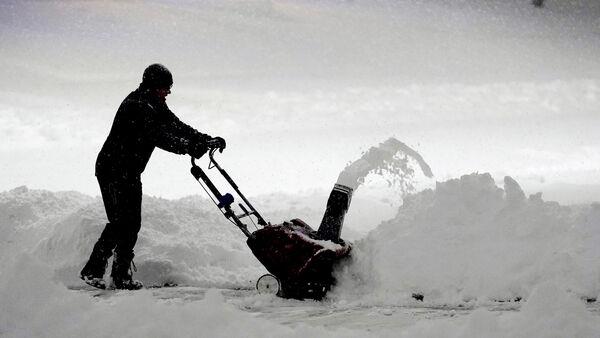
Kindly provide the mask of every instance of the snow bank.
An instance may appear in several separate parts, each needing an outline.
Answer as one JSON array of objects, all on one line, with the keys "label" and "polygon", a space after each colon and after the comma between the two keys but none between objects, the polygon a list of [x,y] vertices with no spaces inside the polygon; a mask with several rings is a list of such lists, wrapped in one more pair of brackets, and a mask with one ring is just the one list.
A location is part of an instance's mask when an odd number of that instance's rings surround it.
[{"label": "snow bank", "polygon": [[472,174],[438,184],[434,190],[427,190],[406,198],[396,217],[382,224],[354,246],[353,261],[340,272],[341,283],[336,291],[337,296],[346,299],[360,299],[386,303],[400,304],[408,302],[412,293],[424,294],[426,302],[442,303],[485,302],[491,300],[506,301],[530,297],[533,289],[541,282],[552,281],[560,290],[568,291],[580,297],[597,298],[600,288],[600,205],[577,208],[564,207],[556,203],[543,201],[539,194],[526,197],[517,182],[507,176],[504,181],[504,189],[498,188],[489,174]]},{"label": "snow bank", "polygon": [[[136,250],[135,262],[138,269],[136,276],[148,285],[169,284],[252,288],[257,278],[266,272],[247,247],[244,236],[230,223],[226,221],[211,202],[197,196],[173,200],[168,200],[145,195],[143,199],[142,226]],[[24,252],[33,255],[55,271],[55,277],[67,285],[81,285],[78,274],[106,222],[106,216],[101,200],[74,192],[51,192],[20,187],[0,194],[0,252],[4,258],[0,263],[0,277],[4,274],[17,255]],[[316,191],[302,195],[271,194],[252,199],[267,219],[276,223],[293,218],[301,218],[313,225],[320,223],[328,194]],[[356,215],[349,219],[345,234],[350,238],[362,237],[352,227],[358,228],[368,226],[373,229],[385,217],[380,215]],[[388,215],[390,207],[381,202],[359,196],[355,201],[355,210],[382,210]]]},{"label": "snow bank", "polygon": [[75,192],[52,192],[40,190],[31,190],[23,186],[4,192],[0,193],[0,254],[3,258],[0,262],[0,279],[17,255],[22,252],[30,252],[44,238],[52,236],[56,222],[78,209],[90,203],[94,198]]},{"label": "snow bank", "polygon": [[[179,284],[230,287],[251,287],[255,279],[263,273],[262,268],[246,246],[243,234],[226,220],[209,201],[197,197],[193,197],[172,201],[148,196],[144,196],[142,210],[142,226],[136,246],[136,256],[135,260],[138,271],[135,276],[148,285]],[[93,245],[103,229],[106,219],[101,201],[97,201],[63,218],[56,223],[54,232],[39,243],[35,250],[36,256],[54,268],[59,278],[68,284],[80,283],[77,278],[79,271],[89,256]]]},{"label": "snow bank", "polygon": [[[245,238],[238,230],[225,220],[208,200],[197,197],[190,197],[172,201],[144,195],[142,218],[143,225],[138,240],[135,259],[138,270],[136,276],[149,285],[161,285],[169,283],[230,287],[252,287],[256,278],[265,272],[245,244]],[[106,216],[101,200],[73,192],[51,192],[20,187],[0,194],[0,252],[4,258],[0,263],[0,278],[6,272],[7,268],[20,253],[31,254],[53,269],[57,278],[68,285],[79,285],[78,273],[87,259],[106,222]]]},{"label": "snow bank", "polygon": [[263,319],[257,318],[226,303],[218,290],[209,290],[203,300],[190,302],[172,300],[158,301],[153,297],[151,291],[121,292],[106,299],[95,299],[86,294],[79,294],[68,290],[61,285],[49,281],[52,274],[51,270],[29,255],[20,255],[8,274],[9,278],[0,281],[0,302],[2,306],[0,313],[0,335],[4,337],[197,337],[300,337],[308,336],[321,337],[327,336],[338,337],[365,337],[365,332],[352,331],[343,329],[332,330],[300,324],[292,328]]}]

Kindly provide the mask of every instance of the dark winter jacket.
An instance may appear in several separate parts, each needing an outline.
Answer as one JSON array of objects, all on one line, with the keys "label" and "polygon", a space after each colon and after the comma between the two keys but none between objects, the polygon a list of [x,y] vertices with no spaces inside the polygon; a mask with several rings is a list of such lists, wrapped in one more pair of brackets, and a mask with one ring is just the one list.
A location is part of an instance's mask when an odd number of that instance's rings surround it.
[{"label": "dark winter jacket", "polygon": [[210,136],[201,133],[179,120],[169,109],[165,102],[148,90],[139,88],[127,96],[121,104],[115,116],[111,130],[97,158],[96,165],[96,176],[104,176],[139,177],[144,170],[149,159],[155,147],[179,154],[187,154],[191,152],[194,145],[199,142],[205,142]]}]

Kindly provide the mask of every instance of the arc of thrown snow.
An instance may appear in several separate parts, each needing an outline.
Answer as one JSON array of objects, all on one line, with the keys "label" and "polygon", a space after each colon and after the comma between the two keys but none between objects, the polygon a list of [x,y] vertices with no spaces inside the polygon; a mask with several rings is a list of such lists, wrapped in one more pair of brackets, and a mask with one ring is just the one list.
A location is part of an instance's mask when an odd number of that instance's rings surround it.
[{"label": "arc of thrown snow", "polygon": [[427,164],[419,153],[404,143],[392,137],[375,147],[371,147],[362,157],[348,165],[339,175],[337,183],[351,188],[356,190],[364,178],[372,171],[376,169],[381,168],[388,162],[392,160],[397,153],[401,152],[415,160],[419,165],[424,175],[430,178],[433,176],[430,166]]}]

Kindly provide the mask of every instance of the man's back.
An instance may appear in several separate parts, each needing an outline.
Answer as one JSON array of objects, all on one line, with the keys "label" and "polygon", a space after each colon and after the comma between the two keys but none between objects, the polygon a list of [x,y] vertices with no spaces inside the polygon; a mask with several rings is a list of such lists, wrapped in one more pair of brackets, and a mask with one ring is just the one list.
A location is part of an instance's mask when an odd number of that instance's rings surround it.
[{"label": "man's back", "polygon": [[201,133],[183,123],[170,111],[165,102],[153,95],[147,90],[138,88],[127,96],[121,104],[117,112],[108,136],[98,156],[96,163],[96,175],[132,175],[139,176],[144,170],[153,151],[156,146],[175,153],[184,154],[188,152],[190,139],[202,137]]}]

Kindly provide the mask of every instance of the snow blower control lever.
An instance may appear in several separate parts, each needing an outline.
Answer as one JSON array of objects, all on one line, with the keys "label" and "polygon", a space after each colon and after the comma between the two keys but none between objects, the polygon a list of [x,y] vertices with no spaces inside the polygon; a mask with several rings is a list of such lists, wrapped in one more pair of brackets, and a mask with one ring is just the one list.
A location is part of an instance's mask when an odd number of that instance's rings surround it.
[{"label": "snow blower control lever", "polygon": [[[214,148],[209,151],[209,156],[210,160],[208,169],[216,168],[235,191],[245,204],[239,203],[238,205],[243,213],[236,215],[231,206],[234,202],[234,197],[230,193],[222,194],[206,174],[203,169],[196,165],[194,157],[191,158],[191,173],[194,177],[201,185],[215,203],[224,216],[237,226],[249,238],[251,233],[241,219],[245,217],[255,216],[259,225],[265,226],[268,224],[241,192],[235,183],[225,170],[220,167],[218,163],[214,159],[214,154],[218,148]],[[202,185],[202,181],[206,186]]]}]

